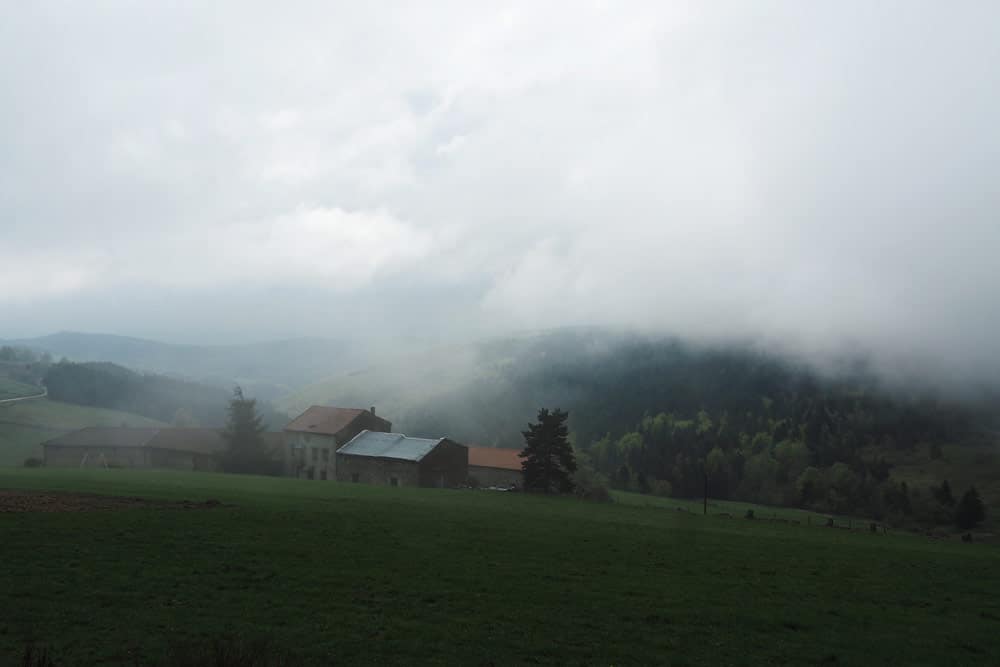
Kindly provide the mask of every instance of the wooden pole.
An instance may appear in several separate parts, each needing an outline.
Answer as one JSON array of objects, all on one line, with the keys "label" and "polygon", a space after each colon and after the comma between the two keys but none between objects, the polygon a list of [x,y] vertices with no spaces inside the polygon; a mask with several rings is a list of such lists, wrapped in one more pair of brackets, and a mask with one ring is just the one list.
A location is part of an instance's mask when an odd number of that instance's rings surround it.
[{"label": "wooden pole", "polygon": [[707,515],[707,506],[709,487],[709,482],[708,480],[707,467],[704,472],[704,490],[703,511],[703,515]]}]

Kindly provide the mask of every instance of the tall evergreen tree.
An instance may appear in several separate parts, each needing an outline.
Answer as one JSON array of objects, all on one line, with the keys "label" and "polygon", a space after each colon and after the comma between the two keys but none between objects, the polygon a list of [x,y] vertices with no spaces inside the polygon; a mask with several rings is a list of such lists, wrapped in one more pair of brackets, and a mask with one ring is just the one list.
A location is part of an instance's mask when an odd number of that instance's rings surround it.
[{"label": "tall evergreen tree", "polygon": [[528,426],[528,430],[522,432],[525,442],[525,447],[520,455],[523,460],[522,465],[526,489],[533,491],[567,493],[573,491],[574,485],[571,477],[577,468],[573,451],[568,439],[568,429],[566,425],[568,413],[557,409],[551,412],[547,409],[541,409],[538,414],[538,422]]},{"label": "tall evergreen tree", "polygon": [[954,506],[955,500],[951,490],[950,485],[947,480],[944,480],[939,488],[935,489],[934,492],[935,497],[941,505],[950,506]]},{"label": "tall evergreen tree", "polygon": [[958,527],[962,529],[969,529],[974,527],[985,519],[985,508],[980,498],[978,493],[974,487],[970,487],[963,495],[956,508],[955,515],[955,522]]},{"label": "tall evergreen tree", "polygon": [[227,426],[222,435],[228,446],[220,458],[220,467],[227,472],[253,474],[278,474],[280,465],[272,455],[262,435],[266,430],[256,409],[256,399],[246,399],[241,388],[237,385],[229,405]]}]

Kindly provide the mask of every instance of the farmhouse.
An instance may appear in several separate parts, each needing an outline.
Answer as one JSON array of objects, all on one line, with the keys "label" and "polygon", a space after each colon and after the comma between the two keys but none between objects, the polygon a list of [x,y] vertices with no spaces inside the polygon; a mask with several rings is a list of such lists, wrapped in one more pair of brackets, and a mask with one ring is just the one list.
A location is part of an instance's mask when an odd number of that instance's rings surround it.
[{"label": "farmhouse", "polygon": [[[164,428],[90,427],[62,435],[42,443],[45,466],[93,467],[170,468],[185,470],[212,470],[216,469],[215,456],[226,448],[221,429],[209,428]],[[265,440],[273,449],[281,449],[282,433],[263,433]]]},{"label": "farmhouse", "polygon": [[468,446],[470,481],[474,480],[475,484],[481,487],[523,487],[522,462],[519,450],[514,449]]},{"label": "farmhouse", "polygon": [[466,482],[468,473],[468,448],[446,438],[436,439],[415,438],[396,433],[378,432],[364,430],[336,452],[336,480],[391,486],[414,486],[452,488],[463,486]]},{"label": "farmhouse", "polygon": [[286,445],[284,452],[285,475],[309,479],[331,480],[336,478],[336,460],[335,453],[338,449],[364,430],[376,432],[389,432],[392,423],[375,415],[375,407],[368,410],[313,405],[285,427]]}]

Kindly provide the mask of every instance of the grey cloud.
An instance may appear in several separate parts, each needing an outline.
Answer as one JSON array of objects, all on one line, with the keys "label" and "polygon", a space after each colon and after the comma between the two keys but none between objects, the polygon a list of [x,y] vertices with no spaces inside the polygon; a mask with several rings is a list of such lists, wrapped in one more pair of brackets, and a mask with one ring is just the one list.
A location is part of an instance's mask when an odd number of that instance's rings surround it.
[{"label": "grey cloud", "polygon": [[[444,336],[567,324],[614,324],[705,338],[752,338],[811,354],[849,349],[872,351],[888,365],[918,358],[942,371],[993,378],[1000,369],[1000,270],[995,259],[1000,242],[1000,136],[993,127],[1000,114],[1000,11],[994,3],[760,3],[690,4],[524,3],[484,9],[465,2],[430,6],[297,3],[62,4],[18,5],[0,27],[0,280],[1,335],[16,336],[75,327],[129,334],[219,338],[256,325],[247,307],[276,315],[258,329],[260,336],[323,335],[350,309],[386,330],[401,315],[435,317]],[[359,225],[383,253],[359,280],[356,257],[337,253]],[[297,242],[277,244],[272,257],[233,229],[301,233]],[[316,211],[340,211],[323,235],[287,222]],[[230,260],[212,262],[213,245]]]}]

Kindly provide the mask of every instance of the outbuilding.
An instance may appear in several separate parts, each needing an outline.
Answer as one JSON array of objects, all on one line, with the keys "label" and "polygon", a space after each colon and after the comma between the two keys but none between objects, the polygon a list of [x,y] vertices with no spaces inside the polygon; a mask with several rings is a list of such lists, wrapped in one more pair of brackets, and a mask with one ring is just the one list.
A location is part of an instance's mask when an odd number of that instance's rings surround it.
[{"label": "outbuilding", "polygon": [[471,482],[480,487],[521,488],[523,484],[522,461],[519,450],[515,449],[469,446],[469,477]]},{"label": "outbuilding", "polygon": [[[228,447],[219,428],[162,428],[88,427],[59,436],[42,443],[45,466],[84,467],[164,468],[187,470],[216,470],[216,457]],[[281,451],[283,437],[281,433],[263,433],[263,437],[273,451]]]},{"label": "outbuilding", "polygon": [[468,474],[468,448],[447,438],[434,439],[409,437],[403,434],[379,432],[364,430],[336,452],[336,479],[340,481],[392,486],[414,486],[448,488],[457,488],[465,485]]}]

